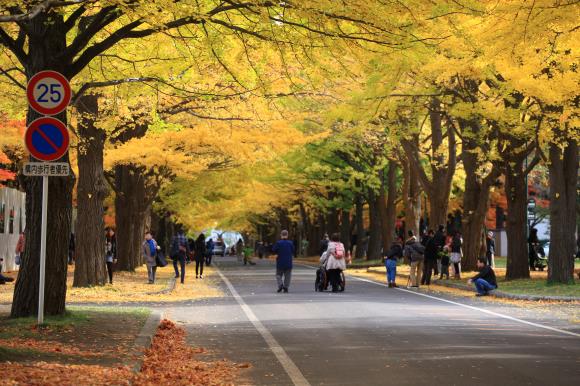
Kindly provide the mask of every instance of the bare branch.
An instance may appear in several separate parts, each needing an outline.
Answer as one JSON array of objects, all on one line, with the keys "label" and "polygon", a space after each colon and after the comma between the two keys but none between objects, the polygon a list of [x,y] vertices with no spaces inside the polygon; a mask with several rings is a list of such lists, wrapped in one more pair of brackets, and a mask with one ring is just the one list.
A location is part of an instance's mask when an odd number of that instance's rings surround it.
[{"label": "bare branch", "polygon": [[45,0],[32,7],[28,12],[19,14],[9,15],[0,15],[0,23],[5,22],[18,22],[32,20],[41,13],[46,12],[53,8],[78,4],[86,3],[89,0],[70,0],[66,1],[56,0]]}]

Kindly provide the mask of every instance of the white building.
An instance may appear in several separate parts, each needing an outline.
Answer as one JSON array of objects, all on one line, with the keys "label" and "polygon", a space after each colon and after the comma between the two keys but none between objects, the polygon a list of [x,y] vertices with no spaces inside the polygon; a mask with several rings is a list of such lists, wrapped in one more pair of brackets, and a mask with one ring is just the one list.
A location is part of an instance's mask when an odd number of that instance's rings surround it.
[{"label": "white building", "polygon": [[25,227],[25,193],[19,191],[11,188],[2,187],[0,190],[0,264],[2,272],[10,271],[14,271],[19,268],[15,263],[15,249],[20,233]]}]

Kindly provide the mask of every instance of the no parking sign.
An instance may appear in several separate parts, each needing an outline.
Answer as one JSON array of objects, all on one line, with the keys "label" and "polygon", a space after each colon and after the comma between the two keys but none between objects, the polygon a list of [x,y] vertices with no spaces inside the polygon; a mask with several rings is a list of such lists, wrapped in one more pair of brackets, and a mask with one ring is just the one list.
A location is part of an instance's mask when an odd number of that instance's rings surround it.
[{"label": "no parking sign", "polygon": [[26,147],[32,156],[37,159],[46,162],[58,160],[65,155],[69,147],[69,134],[65,125],[59,120],[49,117],[44,117],[33,121],[28,127],[25,136],[25,143]]},{"label": "no parking sign", "polygon": [[30,123],[25,134],[25,144],[32,157],[44,162],[31,162],[24,165],[24,174],[30,176],[42,176],[41,236],[40,243],[40,261],[38,315],[38,324],[42,325],[44,321],[44,302],[47,230],[48,184],[48,176],[68,176],[70,172],[70,166],[68,162],[62,163],[53,163],[67,153],[69,146],[69,135],[66,125],[59,120],[48,116],[58,114],[65,111],[71,100],[71,91],[69,81],[61,74],[54,71],[41,71],[33,76],[29,81],[27,87],[27,97],[29,104],[32,109],[45,116]]}]

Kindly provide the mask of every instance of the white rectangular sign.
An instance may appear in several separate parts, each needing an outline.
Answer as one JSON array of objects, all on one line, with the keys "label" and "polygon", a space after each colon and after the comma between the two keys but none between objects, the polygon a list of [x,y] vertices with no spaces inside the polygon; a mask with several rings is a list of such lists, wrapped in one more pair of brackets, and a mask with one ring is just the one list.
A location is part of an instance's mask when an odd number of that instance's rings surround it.
[{"label": "white rectangular sign", "polygon": [[24,164],[23,174],[26,176],[48,176],[52,177],[59,176],[70,176],[70,165],[67,163],[39,162],[29,162]]}]

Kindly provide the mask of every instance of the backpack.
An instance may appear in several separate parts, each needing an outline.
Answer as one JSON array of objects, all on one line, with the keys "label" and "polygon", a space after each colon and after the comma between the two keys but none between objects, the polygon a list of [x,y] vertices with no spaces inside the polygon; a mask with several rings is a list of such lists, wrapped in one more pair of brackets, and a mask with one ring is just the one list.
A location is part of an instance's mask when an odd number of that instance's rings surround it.
[{"label": "backpack", "polygon": [[345,252],[344,245],[341,243],[335,243],[335,254],[334,254],[336,259],[341,259],[345,257]]},{"label": "backpack", "polygon": [[424,259],[424,255],[425,247],[423,246],[419,243],[414,243],[416,244],[411,245],[409,249],[410,249],[410,260],[413,262],[417,261],[422,260]]}]

